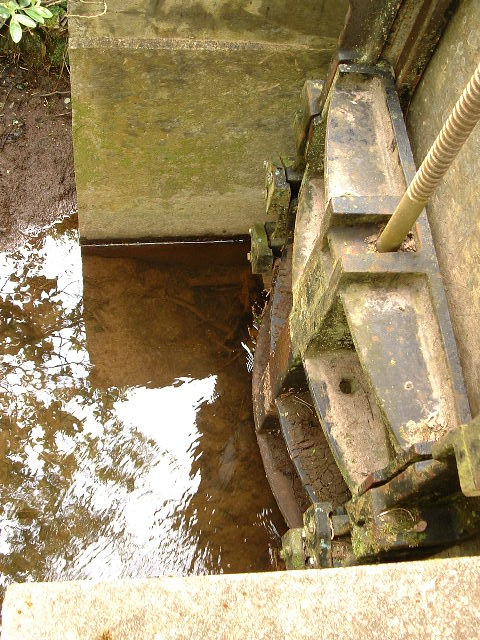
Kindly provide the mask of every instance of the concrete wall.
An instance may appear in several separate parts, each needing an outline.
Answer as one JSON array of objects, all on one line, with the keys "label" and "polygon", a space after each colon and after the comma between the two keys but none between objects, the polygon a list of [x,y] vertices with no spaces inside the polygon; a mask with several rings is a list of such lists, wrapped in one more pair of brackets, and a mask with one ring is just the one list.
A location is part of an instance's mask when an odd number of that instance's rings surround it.
[{"label": "concrete wall", "polygon": [[[224,0],[108,0],[106,14],[95,18],[70,18],[70,56],[72,72],[75,160],[81,237],[85,240],[156,238],[168,236],[224,236],[247,233],[251,224],[264,219],[264,160],[295,151],[291,123],[304,78],[323,76],[343,22],[348,0]],[[101,13],[102,5],[70,0],[70,14],[90,15]]]},{"label": "concrete wall", "polygon": [[2,612],[2,640],[408,640],[456,640],[477,638],[480,621],[480,590],[478,584],[480,557],[383,564],[336,569],[140,580],[118,580],[110,583],[72,582],[13,584],[7,590]]},{"label": "concrete wall", "polygon": [[[444,281],[466,381],[469,398],[474,416],[480,411],[480,195],[479,180],[480,158],[480,125],[477,126],[428,206],[428,214]],[[476,0],[461,0],[457,11],[443,36],[416,92],[410,108],[408,120],[416,161],[420,164],[474,70],[480,59],[480,2]]]}]

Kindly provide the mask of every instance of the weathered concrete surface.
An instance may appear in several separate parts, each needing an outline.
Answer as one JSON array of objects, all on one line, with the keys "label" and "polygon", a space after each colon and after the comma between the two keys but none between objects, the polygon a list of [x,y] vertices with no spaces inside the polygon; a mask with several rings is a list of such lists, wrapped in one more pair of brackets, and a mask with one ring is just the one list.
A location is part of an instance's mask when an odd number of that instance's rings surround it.
[{"label": "weathered concrete surface", "polygon": [[[480,126],[477,126],[434,195],[427,210],[446,290],[464,372],[472,412],[475,416],[480,410],[480,324],[478,320],[480,305],[480,249],[479,184],[478,180],[480,137]],[[409,127],[417,162],[421,162],[472,74],[480,58],[480,3],[476,0],[461,0],[458,10],[444,34],[416,92],[409,113]]]},{"label": "weathered concrete surface", "polygon": [[3,640],[168,640],[172,639],[247,640],[307,639],[324,640],[422,640],[426,639],[453,640],[478,637],[480,621],[480,587],[479,582],[480,558],[475,557],[301,572],[286,572],[182,578],[166,578],[105,583],[74,582],[12,585],[8,588],[3,608]]},{"label": "weathered concrete surface", "polygon": [[[148,238],[180,236],[224,236],[247,233],[252,223],[264,220],[264,160],[294,152],[292,120],[304,79],[323,76],[345,15],[348,0],[308,0],[294,4],[285,0],[233,0],[226,2],[207,0],[108,0],[106,14],[92,19],[70,18],[70,55],[72,74],[75,160],[81,236],[83,240]],[[70,0],[70,15],[100,14],[103,6]]]}]

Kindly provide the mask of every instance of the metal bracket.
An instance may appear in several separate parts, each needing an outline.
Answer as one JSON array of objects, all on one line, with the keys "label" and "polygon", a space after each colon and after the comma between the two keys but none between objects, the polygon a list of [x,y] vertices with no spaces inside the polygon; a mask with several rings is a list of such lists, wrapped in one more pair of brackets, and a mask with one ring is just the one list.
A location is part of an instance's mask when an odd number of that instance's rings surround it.
[{"label": "metal bracket", "polygon": [[291,529],[282,537],[282,550],[281,555],[285,562],[287,569],[327,568],[332,566],[332,527],[330,517],[333,506],[329,503],[314,503],[303,515],[304,527]]},{"label": "metal bracket", "polygon": [[468,424],[462,425],[447,434],[433,446],[432,454],[435,459],[445,461],[454,457],[456,462],[461,489],[465,496],[474,497],[480,497],[480,416],[478,416]]},{"label": "metal bracket", "polygon": [[296,209],[296,198],[304,172],[298,168],[296,161],[290,158],[284,158],[280,166],[269,161],[265,161],[266,177],[266,213],[267,221],[264,225],[257,224],[249,230],[251,238],[251,251],[249,255],[253,274],[260,275],[265,275],[271,272],[273,265],[274,255],[279,255],[281,249],[285,244],[293,231]]},{"label": "metal bracket", "polygon": [[306,568],[305,564],[304,541],[304,531],[303,527],[289,529],[282,537],[282,548],[280,552],[280,556],[284,561],[287,570],[302,570]]},{"label": "metal bracket", "polygon": [[[343,513],[333,513],[332,504],[327,502],[318,502],[312,504],[303,515],[303,527],[290,529],[282,538],[282,547],[281,556],[285,561],[287,569],[318,569],[329,568],[340,565],[352,563],[349,538],[351,527],[351,522],[349,516]],[[341,553],[341,560],[337,559]]]},{"label": "metal bracket", "polygon": [[296,112],[294,118],[294,130],[296,141],[297,154],[300,158],[304,155],[307,141],[309,134],[310,126],[313,118],[321,113],[321,98],[324,84],[323,80],[307,80],[303,87],[301,97],[301,106]]},{"label": "metal bracket", "polygon": [[252,273],[256,275],[268,274],[272,271],[274,257],[269,245],[268,238],[264,224],[255,224],[249,231],[251,238],[251,250],[249,256],[248,256],[251,263]]},{"label": "metal bracket", "polygon": [[352,545],[356,557],[361,560],[369,560],[390,555],[410,553],[415,549],[425,549],[444,546],[468,537],[480,530],[480,499],[467,498],[459,492],[458,481],[452,473],[450,465],[431,459],[415,463],[385,484],[371,489],[362,495],[352,499],[346,506],[353,523],[352,534]]},{"label": "metal bracket", "polygon": [[269,161],[265,161],[266,177],[266,210],[267,220],[278,220],[287,213],[290,202],[291,194],[290,186],[287,181],[284,167],[276,165]]},{"label": "metal bracket", "polygon": [[333,506],[329,503],[315,503],[304,513],[305,546],[306,564],[311,568],[327,568],[332,566],[332,532],[330,518]]}]

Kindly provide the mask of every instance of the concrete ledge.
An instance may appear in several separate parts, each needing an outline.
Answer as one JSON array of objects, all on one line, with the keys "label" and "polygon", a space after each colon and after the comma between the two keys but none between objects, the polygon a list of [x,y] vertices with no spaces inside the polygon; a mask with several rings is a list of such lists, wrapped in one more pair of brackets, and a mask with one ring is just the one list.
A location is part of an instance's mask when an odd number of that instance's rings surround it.
[{"label": "concrete ledge", "polygon": [[184,639],[219,640],[254,639],[377,640],[438,639],[444,640],[477,637],[480,623],[480,592],[479,581],[480,557],[471,557],[315,571],[115,581],[100,583],[83,582],[16,584],[8,588],[3,608],[3,640],[157,640]]}]

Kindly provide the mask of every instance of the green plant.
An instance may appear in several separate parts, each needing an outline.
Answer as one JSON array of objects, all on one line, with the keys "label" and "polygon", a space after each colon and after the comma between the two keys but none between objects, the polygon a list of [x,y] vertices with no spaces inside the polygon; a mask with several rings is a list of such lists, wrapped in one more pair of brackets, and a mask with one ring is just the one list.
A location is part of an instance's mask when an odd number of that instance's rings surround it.
[{"label": "green plant", "polygon": [[23,32],[23,27],[34,28],[39,24],[44,24],[45,20],[51,18],[53,14],[50,10],[42,5],[42,0],[6,0],[0,2],[0,27],[9,20],[9,31],[13,42],[17,43],[21,40]]}]

